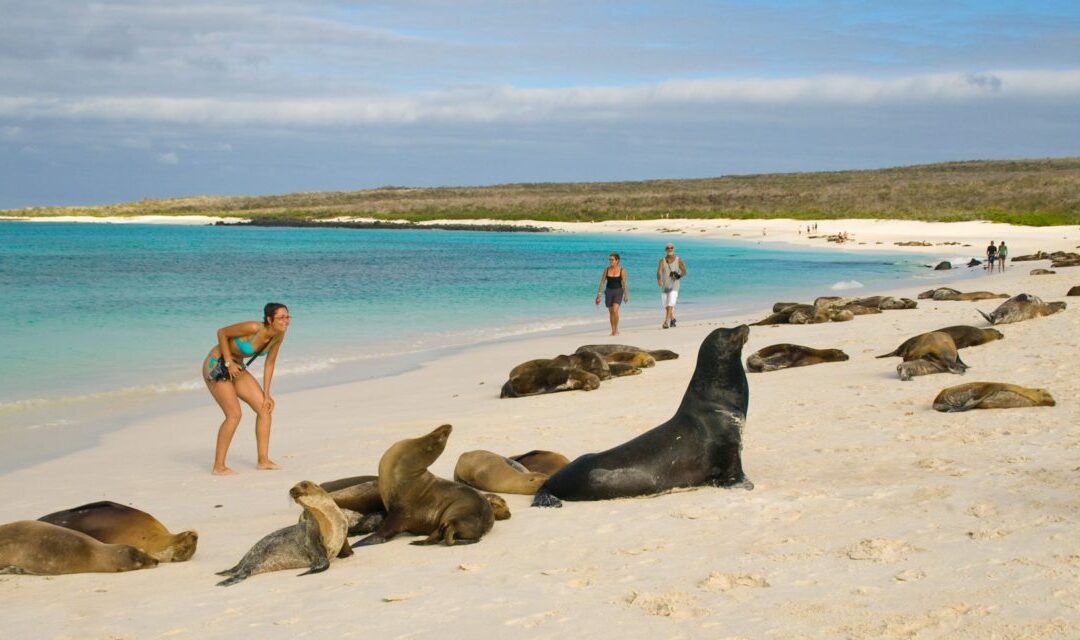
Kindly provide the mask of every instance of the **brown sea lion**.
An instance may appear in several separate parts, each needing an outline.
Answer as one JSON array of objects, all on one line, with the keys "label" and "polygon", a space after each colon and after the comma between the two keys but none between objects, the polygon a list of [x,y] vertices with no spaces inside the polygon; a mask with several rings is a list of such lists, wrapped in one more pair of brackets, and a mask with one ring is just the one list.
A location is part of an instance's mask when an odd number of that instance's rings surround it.
[{"label": "brown sea lion", "polygon": [[613,352],[604,356],[610,363],[617,363],[628,364],[637,368],[649,368],[655,366],[656,361],[649,353],[642,351],[637,351],[633,352],[627,351],[620,351],[618,352]]},{"label": "brown sea lion", "polygon": [[[349,528],[349,536],[372,533],[385,515],[385,507],[379,492],[377,476],[356,476],[320,484],[341,487],[329,494],[339,507],[350,517]],[[494,512],[496,521],[509,518],[509,509],[504,499],[492,493],[484,493],[484,497],[488,499]]]},{"label": "brown sea lion", "polygon": [[328,492],[333,493],[333,492],[360,484],[366,483],[377,478],[375,475],[361,475],[359,476],[353,476],[319,483],[319,486]]},{"label": "brown sea lion", "polygon": [[828,313],[823,309],[810,305],[797,305],[786,310],[788,314],[787,324],[812,324],[828,322],[829,320]]},{"label": "brown sea lion", "polygon": [[954,386],[943,389],[933,401],[933,408],[938,411],[947,412],[958,412],[973,409],[1009,408],[1040,406],[1056,406],[1053,398],[1045,389],[1033,389],[1005,383],[983,382],[973,382]]},{"label": "brown sea lion", "polygon": [[179,562],[189,560],[196,551],[198,535],[195,531],[186,531],[176,534],[170,533],[162,523],[146,512],[110,501],[102,501],[88,504],[42,516],[39,520],[85,533],[101,542],[112,544],[124,544],[138,548],[160,562]]},{"label": "brown sea lion", "polygon": [[1080,285],[1072,286],[1069,290],[1066,295],[1069,296],[1080,296]]},{"label": "brown sea lion", "polygon": [[491,507],[495,521],[508,520],[511,516],[511,512],[505,499],[498,495],[493,493],[483,493],[482,495]]},{"label": "brown sea lion", "polygon": [[816,349],[800,345],[784,343],[769,346],[759,350],[749,356],[746,362],[747,372],[764,372],[793,367],[807,366],[820,363],[845,361],[849,359],[849,355],[838,349]]},{"label": "brown sea lion", "polygon": [[56,575],[95,572],[120,572],[155,567],[159,561],[131,545],[103,543],[88,535],[72,529],[41,521],[18,521],[0,526],[0,574]]},{"label": "brown sea lion", "polygon": [[513,378],[532,370],[548,367],[555,367],[584,370],[597,376],[602,380],[611,378],[607,360],[598,353],[586,350],[577,352],[572,355],[560,355],[550,359],[535,359],[519,364],[511,370],[508,378]]},{"label": "brown sea lion", "polygon": [[613,377],[622,377],[641,374],[642,372],[641,368],[633,366],[632,364],[618,362],[609,363],[609,369]]},{"label": "brown sea lion", "polygon": [[385,510],[377,484],[377,476],[362,476],[359,478],[367,478],[367,480],[329,492],[331,498],[339,508],[347,509],[364,514]]},{"label": "brown sea lion", "polygon": [[930,332],[916,337],[903,355],[904,362],[897,366],[897,372],[901,380],[908,381],[914,376],[943,372],[963,374],[968,366],[960,360],[955,342],[949,334],[942,332]]},{"label": "brown sea lion", "polygon": [[570,461],[565,455],[556,452],[541,450],[534,450],[527,453],[509,457],[519,463],[530,471],[550,475],[567,465]]},{"label": "brown sea lion", "polygon": [[998,294],[987,291],[963,292],[947,287],[943,287],[923,292],[918,295],[919,298],[931,298],[936,301],[977,301],[986,299],[1009,298],[1008,294]]},{"label": "brown sea lion", "polygon": [[476,543],[493,527],[494,515],[490,503],[478,491],[466,485],[436,477],[427,469],[443,452],[452,429],[451,425],[446,424],[421,437],[399,441],[389,448],[380,459],[378,486],[388,513],[376,531],[353,545],[353,547],[384,543],[403,532],[429,536],[411,544],[435,544],[441,541],[446,545]]},{"label": "brown sea lion", "polygon": [[1049,269],[1040,268],[1030,270],[1029,275],[1053,275],[1057,272]]},{"label": "brown sea lion", "polygon": [[1025,320],[1053,314],[1066,309],[1066,302],[1054,302],[1046,303],[1036,296],[1023,293],[1007,300],[989,314],[979,311],[984,318],[993,325],[1019,322]]},{"label": "brown sea lion", "polygon": [[592,351],[603,356],[617,352],[636,352],[643,351],[649,354],[657,361],[677,359],[679,355],[671,350],[661,349],[650,350],[628,345],[614,344],[590,344],[581,346],[575,351],[578,353],[585,351]]},{"label": "brown sea lion", "polygon": [[[982,329],[967,325],[956,325],[935,330],[949,335],[953,340],[957,349],[976,346],[996,340],[1004,339],[1004,335],[996,329]],[[905,357],[913,345],[926,334],[920,334],[906,340],[892,352],[875,357],[882,358],[896,356]]]},{"label": "brown sea lion", "polygon": [[550,474],[532,472],[516,461],[492,452],[483,450],[475,450],[461,454],[454,469],[454,480],[472,487],[481,491],[533,495]]},{"label": "brown sea lion", "polygon": [[322,572],[329,568],[331,558],[353,555],[346,542],[349,523],[345,515],[326,491],[313,482],[303,481],[290,488],[289,495],[305,509],[297,524],[280,529],[262,538],[250,549],[234,567],[217,573],[222,576],[229,576],[217,586],[230,586],[259,573],[289,569],[308,568],[302,575]]},{"label": "brown sea lion", "polygon": [[570,369],[559,367],[542,367],[535,369],[527,370],[523,373],[510,379],[503,385],[500,397],[505,398],[521,397],[581,389],[587,391],[596,390],[600,385],[600,380],[598,376],[580,369]]}]

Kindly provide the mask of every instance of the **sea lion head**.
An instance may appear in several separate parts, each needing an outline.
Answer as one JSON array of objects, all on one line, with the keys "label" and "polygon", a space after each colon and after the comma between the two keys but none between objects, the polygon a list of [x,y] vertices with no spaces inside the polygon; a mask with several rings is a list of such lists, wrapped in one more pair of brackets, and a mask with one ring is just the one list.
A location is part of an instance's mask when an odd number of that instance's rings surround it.
[{"label": "sea lion head", "polygon": [[194,554],[196,550],[198,539],[198,535],[196,531],[188,530],[175,535],[171,544],[161,551],[154,554],[157,559],[162,562],[180,562],[189,560]]},{"label": "sea lion head", "polygon": [[[427,469],[444,452],[452,427],[449,423],[438,427],[428,434],[418,438],[402,440],[390,447],[382,458],[392,462],[392,466],[399,471],[419,472]],[[380,477],[390,473],[392,469],[384,471],[380,462]]]},{"label": "sea lion head", "polygon": [[703,341],[699,350],[696,366],[679,411],[704,403],[708,405],[719,404],[745,414],[748,407],[749,388],[742,362],[741,351],[749,336],[749,327],[745,324],[732,328],[719,328],[710,333]]},{"label": "sea lion head", "polygon": [[999,340],[1005,337],[1003,333],[998,330],[992,328],[988,328],[983,330],[984,334],[987,338],[987,342],[995,340]]},{"label": "sea lion head", "polygon": [[1048,391],[1044,389],[1033,389],[1033,399],[1037,406],[1056,406],[1056,403],[1054,399]]},{"label": "sea lion head", "polygon": [[496,494],[490,493],[482,493],[483,496],[491,507],[495,520],[499,521],[508,519],[512,516],[509,507],[505,499]]},{"label": "sea lion head", "polygon": [[849,360],[849,356],[840,349],[824,349],[820,350],[820,354],[824,360],[830,362],[845,361]]},{"label": "sea lion head", "polygon": [[108,545],[111,549],[115,562],[111,564],[115,566],[117,571],[137,570],[137,569],[157,567],[159,561],[145,552],[135,547],[124,544],[116,544],[114,545]]}]

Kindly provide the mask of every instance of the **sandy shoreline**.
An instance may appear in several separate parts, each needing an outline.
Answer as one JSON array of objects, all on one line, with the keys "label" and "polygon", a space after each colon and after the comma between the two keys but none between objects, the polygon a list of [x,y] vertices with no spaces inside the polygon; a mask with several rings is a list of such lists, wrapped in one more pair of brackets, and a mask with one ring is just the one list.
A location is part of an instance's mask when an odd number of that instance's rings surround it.
[{"label": "sandy shoreline", "polygon": [[[476,346],[400,375],[279,395],[272,452],[284,471],[256,473],[249,415],[236,438],[229,462],[242,474],[225,480],[207,474],[218,410],[209,402],[107,434],[99,446],[1,476],[6,498],[0,509],[0,522],[38,517],[53,510],[107,498],[152,512],[173,530],[199,530],[199,551],[191,561],[128,574],[45,577],[0,576],[0,592],[10,637],[238,637],[254,631],[263,637],[423,637],[506,632],[535,639],[589,634],[601,637],[816,638],[1071,638],[1080,636],[1080,553],[1074,540],[1080,506],[1075,490],[1080,431],[1077,298],[1064,297],[1080,273],[1068,267],[1046,277],[1027,274],[1044,262],[1011,263],[1005,273],[967,279],[956,288],[1037,295],[1070,303],[1066,312],[1000,328],[1007,339],[961,352],[971,369],[966,376],[934,375],[900,383],[893,359],[873,359],[916,333],[953,324],[986,325],[975,309],[992,310],[999,302],[919,302],[919,308],[820,325],[753,327],[743,355],[779,341],[844,349],[849,361],[752,375],[743,460],[755,491],[689,490],[651,498],[570,504],[560,510],[531,509],[525,496],[507,496],[515,516],[470,547],[412,547],[402,538],[336,562],[325,573],[296,579],[297,570],[261,575],[230,589],[216,589],[214,572],[232,565],[261,535],[295,521],[299,511],[286,496],[292,483],[372,472],[386,446],[449,421],[456,429],[432,471],[449,478],[459,453],[479,447],[510,455],[541,447],[574,456],[616,445],[670,417],[686,386],[700,341],[712,328],[759,320],[767,311],[679,324],[678,330],[628,326],[619,341],[683,354],[635,377],[606,381],[599,390],[508,400],[496,398],[508,369],[521,361],[573,351],[579,344],[608,341],[601,332],[546,336]],[[838,247],[978,256],[989,239],[1008,240],[1013,257],[1039,250],[1076,250],[1078,229],[876,221],[819,221],[819,235],[846,231],[854,241]],[[808,237],[800,221],[658,221],[574,226],[598,232],[675,233],[837,247]],[[943,387],[981,379],[1049,389],[1057,407],[940,414],[929,404]],[[930,247],[897,247],[894,241],[934,242]],[[806,302],[830,291],[806,291]],[[895,292],[914,299],[918,287]]]}]

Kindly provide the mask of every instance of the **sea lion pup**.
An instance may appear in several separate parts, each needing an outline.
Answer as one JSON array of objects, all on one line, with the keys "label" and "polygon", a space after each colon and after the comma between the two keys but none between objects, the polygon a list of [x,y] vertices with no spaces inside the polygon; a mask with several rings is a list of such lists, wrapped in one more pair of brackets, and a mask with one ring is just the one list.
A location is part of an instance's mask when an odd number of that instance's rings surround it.
[{"label": "sea lion pup", "polygon": [[145,552],[130,545],[103,543],[88,535],[78,531],[50,523],[38,521],[19,521],[0,525],[0,574],[56,575],[95,572],[120,572],[155,567],[159,562]]},{"label": "sea lion pup", "polygon": [[461,454],[454,469],[454,480],[472,487],[481,491],[533,495],[547,478],[548,474],[531,472],[518,462],[489,451],[475,450]]},{"label": "sea lion pup", "polygon": [[670,350],[664,349],[656,349],[650,350],[628,345],[614,344],[592,344],[580,346],[574,353],[580,353],[586,351],[592,351],[602,356],[618,352],[644,352],[652,356],[655,361],[660,361],[671,360],[679,358],[679,354]]},{"label": "sea lion pup", "polygon": [[979,311],[984,318],[993,325],[1019,322],[1025,320],[1053,314],[1066,309],[1066,302],[1054,302],[1046,303],[1036,296],[1022,293],[1007,300],[989,314]]},{"label": "sea lion pup", "polygon": [[903,355],[904,362],[896,367],[898,375],[902,381],[907,381],[916,376],[944,372],[959,374],[964,374],[968,366],[960,360],[955,342],[949,334],[935,331],[917,336]]},{"label": "sea lion pup", "polygon": [[[957,349],[976,346],[996,340],[1004,339],[1004,335],[996,329],[982,329],[967,325],[956,325],[935,330],[935,331],[948,334],[953,340]],[[876,356],[876,358],[883,358],[895,356],[905,357],[914,343],[927,334],[920,334],[906,340],[892,352]]]},{"label": "sea lion pup", "polygon": [[696,367],[680,405],[671,419],[625,443],[603,452],[583,455],[550,477],[537,493],[532,506],[561,507],[561,500],[596,500],[653,494],[679,487],[704,486],[742,486],[749,489],[753,486],[743,473],[740,455],[742,430],[748,405],[749,389],[741,358],[741,350],[749,335],[749,327],[741,325],[732,329],[718,328],[705,338],[699,350]]},{"label": "sea lion pup", "polygon": [[549,366],[527,370],[519,375],[511,378],[502,386],[500,398],[513,398],[580,389],[590,391],[599,388],[600,380],[598,376],[583,370],[578,369]]},{"label": "sea lion pup", "polygon": [[845,361],[849,360],[849,356],[840,349],[816,349],[800,345],[783,343],[766,347],[755,352],[747,358],[746,367],[748,372],[764,372],[793,367],[807,366],[820,363]]},{"label": "sea lion pup", "polygon": [[146,512],[110,501],[101,501],[45,515],[37,520],[82,532],[104,543],[129,545],[138,548],[160,562],[179,562],[189,560],[197,550],[198,534],[194,531],[186,531],[176,534],[170,533],[162,523]]},{"label": "sea lion pup", "polygon": [[973,382],[954,386],[943,389],[933,401],[933,409],[943,412],[959,412],[974,409],[1009,408],[1040,406],[1056,406],[1053,398],[1045,389],[1033,389],[1005,383],[983,382]]},{"label": "sea lion pup", "polygon": [[380,459],[378,486],[388,514],[375,532],[355,543],[353,547],[384,543],[403,532],[429,536],[423,540],[411,544],[435,544],[441,541],[446,545],[475,543],[493,527],[494,517],[491,505],[486,498],[473,488],[463,484],[439,478],[427,470],[443,452],[452,429],[451,425],[444,424],[422,437],[400,441],[391,446]]},{"label": "sea lion pup", "polygon": [[290,489],[289,495],[305,509],[298,523],[272,532],[257,542],[234,567],[216,574],[229,577],[217,586],[230,586],[256,574],[287,569],[308,568],[301,576],[328,570],[332,558],[349,556],[353,553],[346,543],[348,520],[326,491],[311,481],[302,481]]},{"label": "sea lion pup", "polygon": [[609,364],[614,363],[628,364],[636,368],[649,368],[656,365],[656,361],[648,352],[642,351],[617,351],[605,355],[604,358],[608,360]]},{"label": "sea lion pup", "polygon": [[552,451],[538,450],[534,450],[527,453],[509,457],[519,463],[530,471],[549,475],[553,474],[568,464],[570,460],[562,454]]}]

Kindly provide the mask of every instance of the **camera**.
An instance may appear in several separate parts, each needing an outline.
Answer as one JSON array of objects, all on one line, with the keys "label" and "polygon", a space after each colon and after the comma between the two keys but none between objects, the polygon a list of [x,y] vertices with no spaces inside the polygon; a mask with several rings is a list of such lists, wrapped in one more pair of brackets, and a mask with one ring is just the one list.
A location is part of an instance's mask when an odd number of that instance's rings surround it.
[{"label": "camera", "polygon": [[682,275],[677,271],[672,271],[671,270],[670,275],[673,279],[677,280],[681,279]]}]

